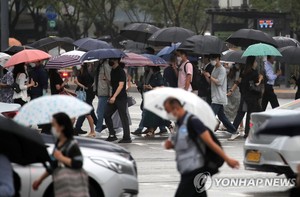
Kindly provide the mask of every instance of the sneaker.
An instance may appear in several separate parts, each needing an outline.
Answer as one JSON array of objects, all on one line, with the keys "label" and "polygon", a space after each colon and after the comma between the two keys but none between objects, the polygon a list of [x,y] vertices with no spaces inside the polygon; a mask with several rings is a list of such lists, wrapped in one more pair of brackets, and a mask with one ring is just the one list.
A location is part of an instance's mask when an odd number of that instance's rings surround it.
[{"label": "sneaker", "polygon": [[239,134],[240,132],[240,136],[243,136],[241,137],[245,136],[245,131],[243,130],[244,131],[240,130]]},{"label": "sneaker", "polygon": [[240,133],[234,133],[236,134],[232,134],[230,138],[228,138],[228,141],[233,141],[239,137],[240,135]]},{"label": "sneaker", "polygon": [[118,142],[119,143],[132,143],[132,140],[130,139],[123,139]]},{"label": "sneaker", "polygon": [[131,132],[131,134],[136,135],[141,135],[142,133],[142,129],[137,129],[133,132]]},{"label": "sneaker", "polygon": [[111,135],[105,140],[110,142],[115,141],[119,139],[115,136],[115,135]]},{"label": "sneaker", "polygon": [[75,133],[76,131],[78,135],[83,135],[88,133],[88,132],[81,129],[79,129],[75,128],[74,131],[75,129]]}]

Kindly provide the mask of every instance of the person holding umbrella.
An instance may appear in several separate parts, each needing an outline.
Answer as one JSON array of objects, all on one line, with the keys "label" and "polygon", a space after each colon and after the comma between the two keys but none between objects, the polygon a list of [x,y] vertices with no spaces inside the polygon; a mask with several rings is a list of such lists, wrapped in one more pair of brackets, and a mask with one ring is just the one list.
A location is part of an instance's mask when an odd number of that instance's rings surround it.
[{"label": "person holding umbrella", "polygon": [[207,72],[210,74],[212,73],[214,67],[211,63],[210,60],[210,56],[208,55],[204,55],[201,59],[202,66],[201,68],[202,72],[200,77],[199,82],[198,96],[202,98],[204,100],[210,105],[211,105],[211,86],[209,82],[211,82],[205,77],[204,73]]},{"label": "person holding umbrella", "polygon": [[[83,176],[84,172],[82,169],[83,163],[83,157],[78,144],[73,137],[73,125],[71,120],[67,114],[63,113],[58,113],[53,115],[52,126],[52,133],[57,139],[56,147],[53,153],[53,158],[55,159],[52,163],[52,170],[46,171],[36,180],[33,182],[32,186],[34,190],[38,190],[39,187],[46,178],[52,173],[54,184],[54,192],[55,196],[60,196],[66,191],[63,189],[68,189],[69,193],[69,196],[78,196],[71,192],[79,192],[83,194],[81,196],[85,197],[89,196],[87,184],[87,176]],[[84,181],[86,184],[83,184]]]},{"label": "person holding umbrella", "polygon": [[123,134],[123,139],[118,142],[121,143],[131,143],[132,141],[130,137],[130,135],[129,120],[126,112],[127,106],[127,101],[126,84],[127,80],[126,78],[126,74],[123,68],[119,65],[120,61],[120,58],[110,58],[109,60],[109,64],[112,68],[111,73],[111,81],[110,81],[112,89],[112,95],[109,99],[108,101],[108,105],[106,106],[105,115],[105,120],[107,127],[109,130],[109,136],[106,141],[113,141],[117,140],[116,133],[116,132],[113,127],[112,116],[117,110],[118,110],[121,121],[122,122],[123,130],[124,136]]},{"label": "person holding umbrella", "polygon": [[267,56],[267,61],[266,61],[264,66],[266,77],[265,89],[264,92],[262,100],[262,109],[265,111],[269,102],[270,102],[271,105],[273,109],[279,106],[279,103],[276,95],[274,92],[273,85],[274,87],[275,81],[282,73],[281,69],[280,71],[279,69],[275,74],[273,70],[273,65],[275,60],[274,56]]}]

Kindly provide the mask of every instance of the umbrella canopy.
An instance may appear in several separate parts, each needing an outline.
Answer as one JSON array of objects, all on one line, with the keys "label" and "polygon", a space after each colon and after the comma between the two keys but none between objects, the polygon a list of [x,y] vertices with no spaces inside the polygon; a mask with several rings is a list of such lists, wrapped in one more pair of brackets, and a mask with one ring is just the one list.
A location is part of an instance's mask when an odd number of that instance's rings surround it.
[{"label": "umbrella canopy", "polygon": [[135,23],[128,25],[123,29],[120,32],[120,34],[128,39],[132,40],[136,42],[146,43],[149,37],[154,33],[159,30],[159,28],[153,25],[152,25],[145,23]]},{"label": "umbrella canopy", "polygon": [[81,65],[83,63],[80,60],[81,57],[76,55],[65,55],[61,56],[56,56],[51,58],[47,63],[45,67],[45,68],[50,69],[60,69],[70,67]]},{"label": "umbrella canopy", "polygon": [[184,50],[193,54],[201,55],[206,54],[221,54],[224,48],[224,42],[217,37],[215,36],[210,36],[196,35],[187,39],[179,46],[177,50]]},{"label": "umbrella canopy", "polygon": [[198,117],[203,123],[206,127],[213,131],[217,124],[216,118],[210,106],[204,101],[195,94],[178,88],[164,88],[158,88],[154,90],[148,92],[144,94],[144,108],[154,113],[164,119],[167,119],[168,117],[163,105],[164,102],[167,98],[172,97],[177,98],[183,105],[186,110],[191,113]]},{"label": "umbrella canopy", "polygon": [[121,58],[126,56],[126,54],[122,51],[118,49],[100,49],[96,50],[93,50],[86,53],[81,57],[81,61],[92,60],[97,59],[104,59],[117,58]]},{"label": "umbrella canopy", "polygon": [[269,44],[273,46],[277,47],[277,43],[276,42],[270,35],[258,30],[250,29],[240,29],[232,34],[232,35],[228,37],[226,41],[236,46],[247,47],[254,44],[258,43],[262,43]]},{"label": "umbrella canopy", "polygon": [[35,130],[22,126],[11,120],[0,116],[0,153],[6,155],[12,163],[16,163],[22,165],[26,165],[34,163],[46,162],[50,160],[46,147],[39,133]]},{"label": "umbrella canopy", "polygon": [[133,53],[126,53],[126,57],[122,58],[121,62],[122,62],[127,66],[143,66],[152,65],[154,66],[153,62],[148,58],[143,56],[144,55],[140,55]]},{"label": "umbrella canopy", "polygon": [[151,59],[152,65],[147,65],[150,66],[168,66],[168,64],[165,60],[160,57],[156,55],[147,54],[143,54],[141,55],[149,59],[150,61]]},{"label": "umbrella canopy", "polygon": [[9,47],[14,46],[22,46],[22,43],[18,40],[15,38],[9,38]]},{"label": "umbrella canopy", "polygon": [[34,48],[42,50],[47,52],[52,49],[56,47],[61,47],[67,50],[71,50],[74,49],[74,45],[73,44],[74,40],[68,37],[59,37],[51,36],[53,37],[49,37],[43,38],[29,45],[30,46]]},{"label": "umbrella canopy", "polygon": [[253,56],[282,56],[280,52],[274,47],[270,45],[261,43],[257,44],[254,44],[249,46],[245,51],[242,56],[242,57]]},{"label": "umbrella canopy", "polygon": [[4,53],[6,53],[10,55],[13,55],[17,53],[26,49],[33,49],[32,47],[28,46],[11,46],[4,50]]},{"label": "umbrella canopy", "polygon": [[5,53],[1,53],[0,51],[0,66],[4,66],[6,63],[11,57],[11,56]]},{"label": "umbrella canopy", "polygon": [[5,67],[8,67],[16,65],[22,63],[30,63],[39,61],[49,59],[51,56],[43,51],[34,49],[26,49],[14,55],[9,59],[5,65]]},{"label": "umbrella canopy", "polygon": [[71,118],[76,118],[82,115],[89,114],[92,109],[92,107],[84,102],[83,102],[75,97],[62,95],[55,95],[53,96],[44,96],[33,100],[22,107],[19,112],[14,118],[15,121],[26,126],[33,125],[46,124],[52,122],[52,116],[57,113],[62,112],[66,113]]},{"label": "umbrella canopy", "polygon": [[280,48],[288,46],[300,46],[300,43],[295,39],[287,37],[280,36],[276,36],[272,38],[276,41],[278,48]]},{"label": "umbrella canopy", "polygon": [[165,47],[157,53],[157,57],[158,56],[162,58],[167,61],[169,61],[172,54],[173,53],[175,52],[180,45],[182,43],[178,43],[174,44],[171,44],[171,46],[167,46]]},{"label": "umbrella canopy", "polygon": [[300,120],[300,115],[291,115],[287,116],[273,117],[264,122],[259,128],[257,134],[275,135],[290,136],[296,136],[300,135],[300,123],[299,118]]},{"label": "umbrella canopy", "polygon": [[157,31],[148,39],[148,43],[157,46],[169,46],[173,43],[183,42],[184,41],[188,38],[196,34],[192,31],[184,28],[178,27],[170,27],[168,28],[164,28]]},{"label": "umbrella canopy", "polygon": [[292,46],[288,46],[286,47],[280,48],[279,50],[282,55],[282,57],[279,57],[277,58],[280,62],[289,64],[294,65],[300,65],[300,47]]},{"label": "umbrella canopy", "polygon": [[67,55],[74,56],[78,56],[82,57],[86,52],[77,50],[73,50],[73,51],[66,52],[60,55],[62,56]]},{"label": "umbrella canopy", "polygon": [[83,38],[74,42],[73,44],[78,47],[78,50],[87,51],[101,49],[109,49],[113,47],[109,44],[107,42],[96,39],[90,38]]},{"label": "umbrella canopy", "polygon": [[244,52],[245,51],[238,51],[230,50],[228,51],[221,56],[221,61],[227,62],[231,62],[245,64],[246,62],[246,58],[242,56]]}]

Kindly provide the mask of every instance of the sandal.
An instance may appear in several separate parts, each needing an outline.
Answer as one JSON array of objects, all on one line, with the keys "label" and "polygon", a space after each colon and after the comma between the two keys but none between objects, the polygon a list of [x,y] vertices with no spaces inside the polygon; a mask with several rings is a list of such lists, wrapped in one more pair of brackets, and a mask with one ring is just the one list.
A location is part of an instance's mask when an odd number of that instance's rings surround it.
[{"label": "sandal", "polygon": [[153,130],[148,130],[148,131],[145,136],[146,137],[154,137],[155,135],[155,131]]}]

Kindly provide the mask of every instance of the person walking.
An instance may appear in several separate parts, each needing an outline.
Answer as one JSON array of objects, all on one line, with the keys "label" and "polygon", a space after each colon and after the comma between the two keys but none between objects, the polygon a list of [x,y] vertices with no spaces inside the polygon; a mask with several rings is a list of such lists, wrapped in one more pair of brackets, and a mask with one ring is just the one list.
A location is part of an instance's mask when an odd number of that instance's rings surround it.
[{"label": "person walking", "polygon": [[112,68],[111,73],[111,79],[112,95],[108,100],[108,104],[106,108],[104,117],[105,119],[106,124],[109,130],[109,136],[106,141],[113,141],[117,140],[116,133],[116,132],[113,127],[112,116],[117,110],[118,110],[120,118],[122,123],[123,129],[123,139],[118,142],[121,143],[131,143],[129,123],[128,117],[126,111],[127,107],[126,78],[126,74],[122,67],[119,65],[120,61],[120,59],[109,59],[109,64]]},{"label": "person walking", "polygon": [[33,182],[32,186],[34,190],[38,190],[39,187],[46,178],[51,174],[53,178],[54,194],[57,197],[66,195],[66,191],[68,191],[68,197],[89,197],[88,186],[88,178],[82,167],[83,167],[83,157],[77,142],[73,137],[73,125],[71,120],[67,114],[63,113],[59,113],[54,115],[53,114],[52,127],[52,131],[53,135],[57,138],[54,151],[52,155],[54,159],[51,164],[51,170],[46,171],[37,179]]},{"label": "person walking", "polygon": [[3,76],[0,80],[0,102],[9,103],[13,103],[13,98],[14,90],[12,89],[12,85],[14,82],[13,74],[12,72],[12,68],[6,68],[8,69],[3,69]]},{"label": "person walking", "polygon": [[26,74],[25,65],[26,64],[22,63],[14,66],[13,74],[14,82],[16,87],[14,87],[14,93],[13,95],[14,103],[20,104],[22,106],[28,102],[29,100],[28,94],[27,91],[30,88],[35,86],[35,82],[32,80],[31,79],[29,84],[28,81],[28,75]]},{"label": "person walking", "polygon": [[198,96],[204,100],[210,105],[211,105],[211,88],[210,81],[205,77],[204,73],[207,72],[211,75],[212,71],[213,71],[214,65],[211,65],[216,63],[213,60],[211,63],[210,58],[210,56],[205,54],[201,60],[202,65],[201,70],[202,71],[201,74],[199,81],[198,94]]},{"label": "person walking", "polygon": [[[169,98],[164,101],[164,107],[166,112],[172,116],[177,119],[176,131],[177,129],[176,135],[171,139],[166,140],[164,145],[166,149],[174,149],[176,153],[177,168],[181,176],[179,185],[176,192],[175,197],[206,197],[207,195],[205,191],[198,193],[195,187],[194,180],[199,173],[204,173],[208,171],[205,168],[205,156],[199,151],[195,141],[197,141],[199,147],[204,149],[209,148],[225,160],[226,163],[232,168],[239,168],[239,163],[237,160],[230,158],[216,142],[212,138],[210,133],[203,123],[196,117],[192,115],[187,111],[186,112],[179,100],[175,98]],[[195,132],[195,136],[199,136],[193,140],[191,135],[188,134],[191,132]],[[205,182],[200,184],[205,186]]]},{"label": "person walking", "polygon": [[[94,94],[92,89],[93,81],[93,77],[91,77],[88,71],[88,69],[87,64],[83,64],[82,66],[78,66],[77,69],[80,69],[77,71],[79,71],[77,76],[74,81],[77,86],[76,91],[80,92],[81,91],[85,93],[86,97],[83,101],[92,106],[92,102],[94,97]],[[96,135],[94,127],[94,119],[91,114],[92,112],[91,113],[84,116],[78,118],[75,125],[75,128],[77,131],[84,132],[81,128],[85,118],[87,118],[90,128],[90,133],[89,131],[88,137],[96,137]],[[97,122],[97,118],[95,121]]]},{"label": "person walking", "polygon": [[232,134],[230,139],[236,139],[240,135],[237,131],[237,130],[228,119],[225,114],[224,111],[224,105],[227,105],[227,81],[226,70],[222,65],[220,61],[220,56],[221,55],[217,54],[216,55],[212,55],[212,60],[216,62],[216,63],[213,70],[211,74],[210,75],[208,71],[203,74],[206,76],[207,80],[209,80],[211,85],[211,91],[212,103],[211,105],[212,109],[219,119],[227,129],[228,132]]},{"label": "person walking", "polygon": [[283,71],[279,70],[275,73],[274,74],[273,67],[273,66],[275,59],[273,56],[267,56],[267,61],[266,61],[264,66],[266,79],[265,83],[265,87],[262,100],[262,110],[265,111],[269,102],[270,102],[271,105],[273,109],[279,106],[279,103],[276,95],[274,92],[273,85],[274,87],[275,81],[282,73],[282,72]]},{"label": "person walking", "polygon": [[193,66],[188,59],[187,54],[185,51],[177,51],[177,61],[179,66],[178,67],[178,88],[180,88],[184,89],[188,91],[192,91],[192,85],[191,85],[193,74]]},{"label": "person walking", "polygon": [[46,94],[47,93],[48,85],[48,75],[41,62],[37,62],[35,63],[31,63],[27,66],[28,70],[29,80],[31,80],[32,79],[35,83],[34,87],[31,87],[28,91],[29,95],[31,99],[32,100],[36,98],[40,97]]},{"label": "person walking", "polygon": [[50,87],[51,95],[62,94],[62,92],[67,91],[71,91],[66,88],[66,87],[68,83],[69,80],[66,78],[64,81],[61,77],[60,74],[59,74],[57,69],[49,69],[49,73]]},{"label": "person walking", "polygon": [[169,87],[177,88],[178,86],[178,79],[177,74],[178,76],[178,70],[176,60],[176,56],[173,55],[170,57],[169,66],[165,68],[163,73],[163,77],[165,84]]},{"label": "person walking", "polygon": [[111,94],[110,84],[111,78],[111,68],[108,64],[108,60],[105,60],[102,62],[97,63],[96,68],[96,73],[94,79],[94,92],[95,92],[97,97],[98,97],[97,116],[98,120],[97,121],[96,128],[96,132],[99,133],[107,127],[103,124],[104,117],[104,113],[106,109],[107,105],[107,103]]}]

